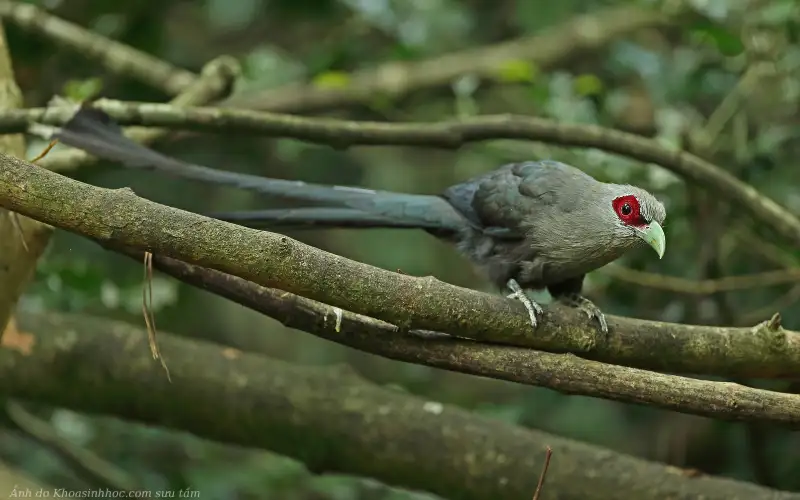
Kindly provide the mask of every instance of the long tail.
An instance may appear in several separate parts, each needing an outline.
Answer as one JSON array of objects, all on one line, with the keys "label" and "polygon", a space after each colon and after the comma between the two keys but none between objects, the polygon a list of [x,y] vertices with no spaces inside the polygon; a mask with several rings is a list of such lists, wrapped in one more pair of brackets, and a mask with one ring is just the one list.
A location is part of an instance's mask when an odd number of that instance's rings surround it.
[{"label": "long tail", "polygon": [[189,163],[161,154],[126,137],[119,126],[103,111],[89,107],[82,107],[67,124],[52,135],[61,142],[101,158],[122,163],[129,167],[153,170],[181,178],[219,185],[224,185],[284,199],[313,203],[326,203],[348,208],[320,207],[209,214],[209,216],[250,226],[376,227],[420,228],[444,235],[458,231],[469,223],[447,201],[438,196],[410,194],[371,190],[345,186],[332,186],[270,178],[215,169]]},{"label": "long tail", "polygon": [[258,229],[276,227],[309,228],[408,228],[425,229],[433,232],[448,231],[437,223],[426,223],[417,219],[407,218],[389,218],[379,215],[355,209],[332,207],[303,207],[301,208],[253,210],[225,212],[219,212],[206,214],[210,217]]}]

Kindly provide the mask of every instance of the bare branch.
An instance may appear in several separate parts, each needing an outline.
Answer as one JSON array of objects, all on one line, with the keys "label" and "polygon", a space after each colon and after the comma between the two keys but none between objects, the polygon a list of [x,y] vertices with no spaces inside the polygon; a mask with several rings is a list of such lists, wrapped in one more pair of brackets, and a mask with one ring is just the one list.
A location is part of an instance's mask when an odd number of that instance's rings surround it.
[{"label": "bare branch", "polygon": [[385,64],[373,69],[358,71],[349,75],[348,84],[341,88],[324,88],[313,83],[307,84],[292,83],[282,87],[235,95],[220,103],[221,106],[298,113],[311,113],[324,111],[332,108],[371,103],[377,95],[395,99],[413,92],[450,85],[458,78],[469,75],[490,82],[502,81],[507,67],[522,62],[529,65],[533,71],[550,68],[582,53],[601,49],[615,40],[641,29],[669,25],[679,19],[680,12],[665,14],[652,10],[627,6],[612,8],[591,14],[575,17],[538,35],[489,46],[449,54],[417,62]]},{"label": "bare branch", "polygon": [[141,486],[124,471],[90,451],[74,444],[67,439],[61,437],[51,425],[27,411],[21,404],[10,400],[6,405],[6,413],[14,424],[27,436],[51,450],[89,484],[101,488],[108,488],[114,491],[127,491],[140,490]]},{"label": "bare branch", "polygon": [[[592,125],[560,123],[546,119],[515,115],[487,115],[470,118],[430,123],[391,123],[312,118],[253,111],[216,108],[179,108],[165,104],[142,103],[102,100],[92,105],[105,112],[119,123],[232,133],[256,133],[279,137],[288,137],[333,145],[339,148],[355,145],[408,145],[429,147],[458,148],[468,143],[496,139],[524,139],[570,146],[595,148],[658,164],[705,188],[712,189],[791,242],[800,245],[800,219],[777,203],[723,169],[693,154],[665,146],[656,141],[641,136]],[[15,132],[27,129],[32,122],[61,126],[72,117],[74,109],[39,108],[5,113],[0,118],[0,131]]]},{"label": "bare branch", "polygon": [[109,414],[145,423],[171,427],[212,439],[252,447],[262,447],[300,460],[316,472],[330,471],[372,477],[387,484],[425,490],[451,498],[482,500],[493,498],[531,498],[549,445],[557,458],[547,470],[547,491],[559,497],[592,500],[612,498],[689,500],[703,497],[708,500],[752,499],[797,500],[800,494],[776,491],[743,482],[707,476],[689,477],[677,469],[479,416],[457,408],[371,385],[349,371],[293,366],[282,361],[161,333],[162,348],[172,368],[173,384],[167,381],[160,366],[151,360],[145,332],[122,323],[83,317],[50,314],[21,316],[22,334],[29,336],[33,345],[27,356],[4,344],[0,349],[0,391],[14,397],[65,406],[78,411]]},{"label": "bare branch", "polygon": [[[207,103],[215,100],[230,90],[233,80],[239,74],[239,64],[230,57],[223,56],[208,63],[204,68],[201,76],[181,94],[171,101],[169,105],[177,109],[181,107]],[[69,170],[85,166],[97,161],[96,158],[82,151],[69,149],[49,156],[42,161],[41,165],[49,170],[58,171]],[[149,144],[157,140],[166,134],[169,130],[141,128],[128,128],[125,135],[142,144]],[[58,109],[75,111],[74,107],[67,106]]]},{"label": "bare branch", "polygon": [[[635,7],[616,7],[588,15],[578,16],[539,35],[409,63],[391,63],[352,73],[344,87],[329,88],[313,84],[292,83],[279,88],[237,95],[222,102],[224,106],[302,113],[318,112],[335,107],[370,103],[377,95],[398,98],[415,91],[445,86],[462,76],[476,76],[489,82],[503,81],[508,67],[524,62],[534,72],[554,66],[584,52],[601,49],[613,41],[641,29],[671,25],[679,20],[684,11],[661,12]],[[181,92],[195,80],[195,75],[157,58],[58,18],[33,5],[3,0],[0,4],[0,15],[24,28],[70,48],[83,55],[96,59],[112,72],[134,77],[170,94]]]},{"label": "bare branch", "polygon": [[732,235],[737,241],[739,247],[752,255],[756,255],[762,259],[772,262],[775,265],[790,268],[794,268],[798,266],[798,261],[792,252],[779,245],[760,236],[754,232],[750,226],[740,222],[740,223],[731,228]]},{"label": "bare branch", "polygon": [[546,449],[546,453],[545,462],[543,466],[537,486],[533,496],[533,500],[539,500],[545,480],[547,472],[550,462],[552,454],[552,449],[548,446]]},{"label": "bare branch", "polygon": [[611,277],[641,286],[678,293],[698,295],[711,295],[717,293],[788,284],[800,283],[800,268],[781,269],[739,276],[728,276],[716,279],[695,280],[640,271],[616,264],[612,264],[605,267],[600,271]]},{"label": "bare branch", "polygon": [[344,309],[392,323],[404,329],[427,329],[485,341],[527,346],[557,352],[569,351],[599,360],[670,372],[765,377],[798,377],[800,364],[800,334],[779,328],[771,329],[761,325],[751,328],[702,327],[609,317],[610,335],[598,336],[596,327],[584,315],[557,305],[549,308],[539,329],[532,331],[525,308],[517,301],[449,285],[431,277],[421,278],[390,272],[322,251],[285,236],[247,228],[161,205],[141,198],[128,189],[111,190],[84,184],[0,153],[0,206],[110,245],[150,251],[156,256],[165,256],[229,273],[268,287],[277,288]]},{"label": "bare branch", "polygon": [[[663,374],[586,360],[570,354],[553,354],[526,349],[480,343],[429,332],[399,333],[393,325],[345,311],[332,311],[330,306],[278,290],[265,288],[237,277],[163,257],[156,257],[153,262],[156,268],[187,283],[227,298],[239,304],[272,317],[285,325],[346,346],[393,359],[476,375],[549,388],[567,394],[597,397],[628,403],[639,404],[726,420],[766,421],[800,428],[800,396],[756,389],[734,383],[721,383]],[[140,253],[118,249],[138,261]]]},{"label": "bare branch", "polygon": [[800,301],[800,286],[795,286],[772,302],[768,305],[744,312],[737,319],[737,325],[743,325],[751,324],[778,311],[785,309]]},{"label": "bare branch", "polygon": [[97,60],[110,71],[120,75],[131,76],[156,88],[161,89],[169,95],[176,95],[183,92],[196,81],[196,76],[191,72],[181,69],[162,60],[128,46],[87,30],[77,25],[51,15],[44,10],[32,4],[1,0],[0,5],[0,16],[9,21],[13,22],[22,28],[39,34],[51,40],[62,47],[67,47],[84,56]]}]

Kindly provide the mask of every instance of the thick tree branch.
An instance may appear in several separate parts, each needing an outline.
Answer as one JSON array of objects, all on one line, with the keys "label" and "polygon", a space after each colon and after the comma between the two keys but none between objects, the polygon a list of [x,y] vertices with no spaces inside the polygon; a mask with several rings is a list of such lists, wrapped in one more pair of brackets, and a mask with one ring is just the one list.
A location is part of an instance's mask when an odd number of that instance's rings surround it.
[{"label": "thick tree branch", "polygon": [[[279,290],[266,288],[234,276],[188,264],[165,257],[154,257],[154,267],[189,284],[199,287],[274,318],[289,327],[305,331],[327,340],[392,359],[426,365],[471,374],[549,388],[567,394],[599,397],[629,403],[642,404],[725,420],[767,421],[800,429],[800,396],[750,388],[742,385],[714,382],[663,374],[582,359],[571,354],[553,354],[529,349],[478,343],[431,332],[412,332],[408,335],[400,334],[394,326],[374,319],[343,311],[337,314],[329,306]],[[141,252],[118,250],[141,262]]]},{"label": "thick tree branch", "polygon": [[[19,216],[6,210],[0,210],[0,285],[0,336],[12,315],[18,301],[34,272],[39,258],[46,249],[52,231],[51,227],[31,219]],[[10,110],[22,106],[21,92],[15,81],[10,53],[7,46],[4,28],[0,21],[0,110]],[[22,158],[26,155],[25,137],[21,133],[0,138],[0,152]]]},{"label": "thick tree branch", "polygon": [[610,335],[601,337],[585,315],[553,306],[547,311],[542,325],[534,332],[530,327],[524,307],[517,301],[449,285],[431,277],[419,278],[390,272],[325,252],[281,235],[243,227],[154,203],[136,196],[128,189],[111,190],[87,185],[6,155],[0,155],[0,206],[104,243],[143,250],[232,274],[267,287],[277,288],[337,307],[392,323],[404,329],[427,329],[493,342],[528,346],[549,351],[571,351],[594,359],[663,371],[761,377],[798,377],[800,373],[800,334],[784,330],[778,325],[738,328],[691,326],[609,317]]},{"label": "thick tree branch", "polygon": [[[595,148],[658,164],[705,188],[713,189],[736,206],[745,209],[754,218],[795,244],[800,245],[800,219],[775,202],[721,168],[693,154],[664,146],[655,140],[599,126],[561,123],[546,119],[516,115],[487,115],[470,118],[430,123],[392,123],[338,120],[219,108],[178,108],[165,104],[139,103],[103,100],[92,104],[120,123],[233,133],[257,133],[330,144],[340,148],[353,145],[407,145],[431,147],[458,148],[468,143],[496,139],[523,139],[541,141],[568,146]],[[0,116],[0,131],[15,132],[27,129],[32,122],[61,126],[74,116],[74,107],[32,109],[8,112]]]},{"label": "thick tree branch", "polygon": [[64,47],[71,48],[85,57],[96,59],[105,68],[111,72],[122,75],[131,76],[156,88],[161,89],[169,95],[176,95],[183,92],[196,81],[196,77],[193,73],[179,68],[160,59],[108,38],[94,33],[74,24],[51,15],[44,10],[32,4],[0,0],[0,16],[29,31],[36,32]]},{"label": "thick tree branch", "polygon": [[691,477],[676,469],[470,414],[466,411],[371,385],[351,372],[293,366],[277,360],[162,334],[160,343],[171,368],[172,384],[165,377],[159,365],[151,360],[145,333],[126,324],[79,317],[49,315],[23,317],[17,343],[4,342],[0,350],[0,390],[10,395],[92,413],[110,414],[141,422],[175,428],[220,441],[269,449],[303,461],[313,471],[335,471],[372,477],[389,484],[430,491],[452,499],[531,498],[549,445],[555,455],[547,474],[547,491],[565,498],[597,499],[616,498],[656,498],[725,500],[744,499],[795,500],[800,495],[776,491],[733,480],[705,476]]}]

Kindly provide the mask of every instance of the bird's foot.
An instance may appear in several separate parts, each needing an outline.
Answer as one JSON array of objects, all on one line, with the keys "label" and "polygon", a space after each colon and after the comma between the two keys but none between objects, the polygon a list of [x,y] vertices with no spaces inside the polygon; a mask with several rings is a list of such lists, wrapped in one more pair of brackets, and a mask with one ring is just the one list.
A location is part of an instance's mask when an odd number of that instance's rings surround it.
[{"label": "bird's foot", "polygon": [[535,330],[538,324],[537,317],[543,314],[543,310],[541,306],[527,296],[516,280],[510,279],[507,283],[507,287],[513,292],[506,297],[509,298],[513,298],[519,300],[525,307],[528,312],[531,325]]},{"label": "bird's foot", "polygon": [[590,319],[594,319],[598,321],[602,333],[607,334],[608,332],[608,326],[604,315],[600,309],[593,302],[579,294],[570,294],[558,298],[565,304],[583,311]]}]

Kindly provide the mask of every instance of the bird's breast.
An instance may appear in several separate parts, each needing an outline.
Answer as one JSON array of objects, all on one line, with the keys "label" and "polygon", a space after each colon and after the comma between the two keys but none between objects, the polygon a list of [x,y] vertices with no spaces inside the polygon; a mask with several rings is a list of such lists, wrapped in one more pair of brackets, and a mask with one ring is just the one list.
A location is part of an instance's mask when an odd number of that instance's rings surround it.
[{"label": "bird's breast", "polygon": [[537,253],[537,258],[541,261],[542,269],[542,281],[547,285],[561,282],[568,279],[584,275],[602,267],[622,256],[624,249],[612,248],[600,248],[594,249],[585,247],[580,249],[566,248],[555,251],[541,251]]}]

